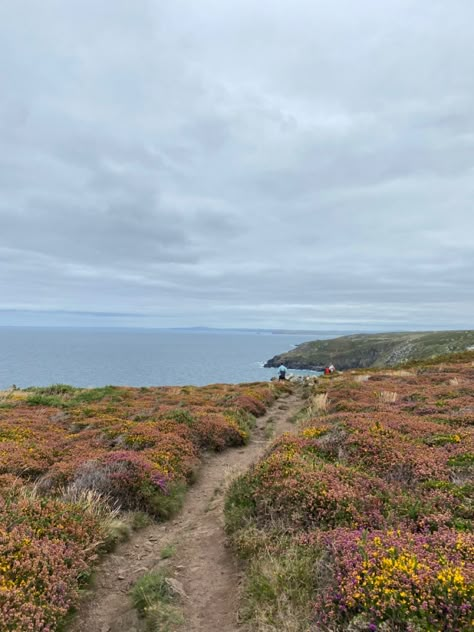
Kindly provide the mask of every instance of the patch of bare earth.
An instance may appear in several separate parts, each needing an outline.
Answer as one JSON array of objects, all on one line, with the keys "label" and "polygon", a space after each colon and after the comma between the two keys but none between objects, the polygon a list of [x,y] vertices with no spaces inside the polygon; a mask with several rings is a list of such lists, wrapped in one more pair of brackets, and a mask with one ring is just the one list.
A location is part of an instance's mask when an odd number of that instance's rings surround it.
[{"label": "patch of bare earth", "polygon": [[[129,598],[130,589],[141,575],[164,564],[171,569],[185,595],[181,601],[185,622],[183,628],[188,632],[233,632],[239,629],[237,622],[238,590],[240,578],[239,568],[231,552],[227,547],[223,524],[224,489],[227,482],[236,475],[243,472],[262,455],[268,445],[276,436],[296,430],[289,420],[302,406],[302,401],[296,393],[284,399],[279,399],[266,415],[259,419],[251,440],[247,446],[207,456],[200,469],[198,481],[188,491],[183,508],[177,517],[166,523],[154,524],[136,533],[129,542],[123,544],[100,565],[97,571],[94,591],[84,600],[71,627],[71,632],[140,632],[143,628]],[[164,562],[160,559],[163,548],[171,545],[177,549],[175,555]]]}]

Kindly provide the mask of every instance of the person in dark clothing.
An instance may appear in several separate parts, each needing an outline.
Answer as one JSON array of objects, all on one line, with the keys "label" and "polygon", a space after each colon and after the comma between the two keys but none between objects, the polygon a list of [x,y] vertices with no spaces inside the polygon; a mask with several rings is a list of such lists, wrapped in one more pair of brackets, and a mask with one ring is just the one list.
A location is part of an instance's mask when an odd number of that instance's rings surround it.
[{"label": "person in dark clothing", "polygon": [[279,376],[279,380],[286,380],[286,375],[287,369],[283,364],[279,366],[278,370]]}]

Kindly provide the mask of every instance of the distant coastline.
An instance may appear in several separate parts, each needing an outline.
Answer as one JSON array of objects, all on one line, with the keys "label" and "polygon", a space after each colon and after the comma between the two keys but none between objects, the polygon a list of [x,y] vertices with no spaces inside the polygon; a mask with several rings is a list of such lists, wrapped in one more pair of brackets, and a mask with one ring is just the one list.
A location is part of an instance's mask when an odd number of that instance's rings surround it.
[{"label": "distant coastline", "polygon": [[395,366],[399,364],[467,351],[474,346],[474,330],[462,330],[458,331],[418,332],[393,332],[373,334],[358,334],[327,339],[305,342],[287,352],[276,355],[265,363],[265,367],[274,368],[282,363],[291,369],[318,371],[331,364],[342,370],[362,368],[379,368]]}]

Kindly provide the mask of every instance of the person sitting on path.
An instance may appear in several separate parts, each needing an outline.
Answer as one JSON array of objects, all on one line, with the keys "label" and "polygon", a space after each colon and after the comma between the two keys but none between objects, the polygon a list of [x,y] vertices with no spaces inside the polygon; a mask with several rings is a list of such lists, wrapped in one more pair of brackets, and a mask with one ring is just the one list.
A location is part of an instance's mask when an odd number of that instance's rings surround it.
[{"label": "person sitting on path", "polygon": [[286,380],[286,376],[287,368],[282,364],[281,364],[278,369],[279,375],[279,380]]}]

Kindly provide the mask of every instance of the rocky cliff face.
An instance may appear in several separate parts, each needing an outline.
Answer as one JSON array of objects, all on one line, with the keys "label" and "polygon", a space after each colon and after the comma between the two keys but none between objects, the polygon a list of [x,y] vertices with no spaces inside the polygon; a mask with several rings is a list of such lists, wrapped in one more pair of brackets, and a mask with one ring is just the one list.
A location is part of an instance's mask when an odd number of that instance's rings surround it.
[{"label": "rocky cliff face", "polygon": [[464,330],[460,331],[385,333],[381,334],[360,334],[340,337],[328,340],[317,340],[301,344],[291,351],[274,356],[264,365],[268,367],[276,367],[283,363],[290,368],[301,369],[320,370],[332,363],[340,370],[377,367],[388,367],[415,360],[421,360],[451,353],[462,352],[474,345],[474,330]]}]

